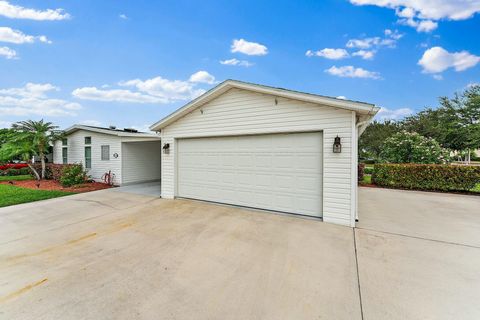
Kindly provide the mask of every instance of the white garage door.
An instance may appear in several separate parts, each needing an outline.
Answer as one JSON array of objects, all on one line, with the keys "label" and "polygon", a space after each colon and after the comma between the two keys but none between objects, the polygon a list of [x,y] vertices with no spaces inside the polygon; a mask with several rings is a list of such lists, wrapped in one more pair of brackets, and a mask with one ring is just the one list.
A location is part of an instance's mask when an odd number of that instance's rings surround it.
[{"label": "white garage door", "polygon": [[244,136],[185,139],[178,140],[178,182],[177,196],[183,197],[278,211],[322,217],[322,132],[309,133],[277,134]]}]

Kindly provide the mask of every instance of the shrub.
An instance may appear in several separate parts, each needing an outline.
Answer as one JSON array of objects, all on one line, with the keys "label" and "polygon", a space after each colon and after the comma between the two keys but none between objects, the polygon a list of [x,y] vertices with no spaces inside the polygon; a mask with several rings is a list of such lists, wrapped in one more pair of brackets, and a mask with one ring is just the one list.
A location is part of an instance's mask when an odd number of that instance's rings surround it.
[{"label": "shrub", "polygon": [[373,172],[374,168],[372,167],[365,167],[364,172],[364,174],[373,174]]},{"label": "shrub", "polygon": [[364,177],[365,168],[365,164],[363,163],[359,163],[358,166],[358,182],[362,182]]},{"label": "shrub", "polygon": [[418,190],[451,191],[471,191],[480,181],[480,167],[476,166],[437,165],[415,164],[376,164],[372,177],[372,182],[379,186],[394,188]]},{"label": "shrub", "polygon": [[32,174],[32,172],[30,168],[26,167],[19,169],[19,175],[27,175]]},{"label": "shrub", "polygon": [[[52,179],[58,181],[60,181],[64,168],[66,168],[72,166],[72,164],[59,164],[47,163],[46,166],[45,179]],[[41,171],[41,165],[40,163],[36,163],[32,166],[39,172]]]},{"label": "shrub", "polygon": [[61,185],[65,187],[69,187],[74,185],[83,183],[87,181],[87,176],[81,164],[75,164],[67,166],[63,169],[63,171],[60,180]]},{"label": "shrub", "polygon": [[10,176],[15,176],[20,175],[20,170],[18,169],[8,169],[5,171],[5,175]]},{"label": "shrub", "polygon": [[385,140],[384,146],[380,156],[381,162],[394,163],[410,163],[433,164],[444,164],[450,162],[450,152],[440,146],[436,140],[419,135],[420,134],[403,131],[397,133]]}]

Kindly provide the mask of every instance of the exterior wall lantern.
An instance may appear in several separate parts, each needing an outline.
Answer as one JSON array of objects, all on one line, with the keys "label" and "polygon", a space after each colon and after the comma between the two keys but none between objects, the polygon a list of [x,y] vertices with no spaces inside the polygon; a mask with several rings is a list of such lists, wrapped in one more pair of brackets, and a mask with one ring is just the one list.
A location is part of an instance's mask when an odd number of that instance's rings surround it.
[{"label": "exterior wall lantern", "polygon": [[333,153],[341,153],[341,138],[337,135],[338,136],[334,138],[333,149]]},{"label": "exterior wall lantern", "polygon": [[162,148],[164,153],[167,154],[169,154],[170,150],[170,144],[168,143],[164,143]]}]

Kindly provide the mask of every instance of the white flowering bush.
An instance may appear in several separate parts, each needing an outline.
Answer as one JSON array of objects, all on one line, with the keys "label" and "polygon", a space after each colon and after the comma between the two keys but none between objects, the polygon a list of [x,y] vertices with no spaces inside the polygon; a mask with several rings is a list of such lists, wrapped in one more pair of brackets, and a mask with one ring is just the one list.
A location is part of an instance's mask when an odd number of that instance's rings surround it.
[{"label": "white flowering bush", "polygon": [[388,163],[407,163],[430,164],[444,164],[450,162],[450,154],[449,150],[442,148],[436,140],[429,138],[427,138],[414,132],[401,131],[395,134],[386,140],[380,155],[380,161]]}]

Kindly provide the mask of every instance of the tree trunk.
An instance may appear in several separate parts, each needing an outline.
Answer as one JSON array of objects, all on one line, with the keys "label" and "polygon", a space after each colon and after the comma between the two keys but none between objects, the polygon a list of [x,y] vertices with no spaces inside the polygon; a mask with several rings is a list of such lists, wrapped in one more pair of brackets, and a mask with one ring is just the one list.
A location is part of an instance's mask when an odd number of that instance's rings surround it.
[{"label": "tree trunk", "polygon": [[40,176],[36,170],[31,164],[27,162],[28,167],[29,167],[34,174],[37,180],[40,180]]},{"label": "tree trunk", "polygon": [[39,155],[41,159],[41,179],[45,179],[45,166],[46,168],[45,161],[45,157],[42,151]]}]

